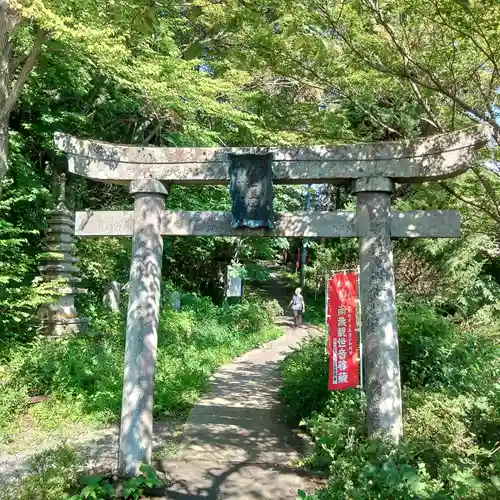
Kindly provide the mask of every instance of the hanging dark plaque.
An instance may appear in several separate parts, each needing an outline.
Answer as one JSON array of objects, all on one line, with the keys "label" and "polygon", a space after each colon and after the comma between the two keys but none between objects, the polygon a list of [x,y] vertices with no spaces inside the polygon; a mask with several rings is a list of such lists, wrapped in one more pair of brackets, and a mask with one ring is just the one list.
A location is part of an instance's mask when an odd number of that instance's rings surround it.
[{"label": "hanging dark plaque", "polygon": [[232,153],[229,157],[231,163],[229,168],[230,184],[230,190],[232,202],[232,213],[233,217],[232,228],[274,228],[274,212],[273,208],[274,188],[273,190],[272,154],[261,155],[247,154],[237,155]]}]

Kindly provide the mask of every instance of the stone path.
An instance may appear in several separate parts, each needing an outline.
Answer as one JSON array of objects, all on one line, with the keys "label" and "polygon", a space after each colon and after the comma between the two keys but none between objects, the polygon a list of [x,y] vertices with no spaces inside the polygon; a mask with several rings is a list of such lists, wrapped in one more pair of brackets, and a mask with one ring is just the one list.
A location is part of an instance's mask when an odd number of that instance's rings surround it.
[{"label": "stone path", "polygon": [[293,461],[299,458],[300,442],[284,424],[282,408],[279,403],[279,390],[281,383],[279,372],[279,363],[292,347],[307,335],[307,329],[288,329],[283,337],[249,353],[220,369],[213,379],[211,391],[195,405],[186,425],[183,443],[177,460],[162,461],[162,468],[170,476],[174,483],[169,490],[168,498],[175,499],[279,499],[297,499],[297,490],[303,484],[303,480],[293,468]]},{"label": "stone path", "polygon": [[[175,460],[166,460],[161,463],[162,468],[173,481],[167,495],[169,499],[189,500],[202,499],[275,500],[296,499],[298,489],[304,486],[306,480],[298,470],[293,468],[293,462],[299,458],[303,442],[288,429],[284,422],[283,409],[279,401],[279,389],[281,385],[279,366],[284,357],[308,334],[307,328],[293,328],[291,316],[280,317],[278,323],[285,328],[284,336],[242,356],[219,370],[213,378],[210,391],[194,407],[187,421],[180,453]],[[274,280],[268,293],[276,298],[275,289],[282,288],[277,298],[283,307],[288,299],[283,294],[282,284]]]}]

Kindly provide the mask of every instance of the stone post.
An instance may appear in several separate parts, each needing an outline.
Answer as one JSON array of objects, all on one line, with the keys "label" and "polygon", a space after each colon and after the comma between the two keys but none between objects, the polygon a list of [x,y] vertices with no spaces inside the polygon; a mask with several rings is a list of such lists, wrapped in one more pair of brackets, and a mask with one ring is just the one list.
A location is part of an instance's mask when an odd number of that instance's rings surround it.
[{"label": "stone post", "polygon": [[103,305],[113,312],[118,312],[120,309],[120,302],[121,288],[120,284],[116,281],[111,281],[107,286],[105,293],[103,296]]},{"label": "stone post", "polygon": [[181,293],[178,291],[175,291],[171,292],[169,297],[170,301],[170,304],[173,310],[178,311],[181,309]]},{"label": "stone post", "polygon": [[164,201],[167,191],[161,182],[154,179],[131,181],[130,192],[134,197],[134,222],[128,308],[127,318],[122,408],[120,435],[119,470],[125,476],[138,476],[141,463],[150,463],[152,448],[154,382],[159,314],[163,243],[161,233],[161,222],[164,209]]},{"label": "stone post", "polygon": [[397,444],[402,436],[402,406],[395,292],[395,283],[391,234],[391,195],[394,189],[393,181],[386,178],[363,178],[355,181],[355,191],[357,199],[357,217],[360,240],[360,294],[362,326],[361,331],[363,344],[364,381],[367,398],[367,420],[369,435],[385,438]]},{"label": "stone post", "polygon": [[74,240],[75,225],[73,215],[67,208],[65,204],[65,174],[61,174],[59,178],[59,187],[58,204],[55,209],[49,212],[47,221],[48,226],[44,240],[44,252],[39,269],[42,277],[45,282],[61,280],[64,284],[58,290],[60,295],[56,301],[42,307],[38,312],[38,316],[41,322],[42,331],[46,336],[63,337],[86,332],[88,327],[87,320],[78,316],[74,303],[75,294],[86,293],[85,289],[79,288],[80,279],[79,277],[80,271],[76,265],[78,261]]}]

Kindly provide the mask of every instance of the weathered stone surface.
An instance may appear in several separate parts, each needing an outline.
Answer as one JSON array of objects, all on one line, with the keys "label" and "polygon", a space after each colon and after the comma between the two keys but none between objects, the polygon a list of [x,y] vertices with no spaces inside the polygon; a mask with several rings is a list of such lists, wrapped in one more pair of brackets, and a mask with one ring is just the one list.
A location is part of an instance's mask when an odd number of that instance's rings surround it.
[{"label": "weathered stone surface", "polygon": [[103,296],[103,304],[107,307],[112,311],[115,312],[119,311],[120,302],[121,288],[120,284],[116,281],[111,281],[108,285],[104,295]]},{"label": "weathered stone surface", "polygon": [[364,177],[357,179],[354,183],[354,193],[365,192],[371,192],[375,191],[392,193],[394,190],[394,184],[392,180],[386,177]]},{"label": "weathered stone surface", "polygon": [[61,260],[57,262],[58,263],[53,262],[49,264],[40,266],[39,269],[41,273],[48,274],[55,274],[63,276],[67,275],[71,276],[80,272],[79,268]]},{"label": "weathered stone surface", "polygon": [[226,293],[226,297],[243,297],[243,281],[241,277],[228,275],[227,280]]},{"label": "weathered stone surface", "polygon": [[[422,211],[392,212],[391,221],[391,238],[395,239],[408,237],[413,238],[429,237],[434,238],[459,238],[461,234],[461,220],[460,213],[454,210],[444,211],[430,211]],[[363,236],[361,225],[359,227],[359,236]]]},{"label": "weathered stone surface", "polygon": [[75,214],[76,227],[75,225],[75,235],[79,237],[104,236],[132,236],[134,225],[134,211],[77,211]]},{"label": "weathered stone surface", "polygon": [[163,183],[155,179],[147,178],[149,179],[141,179],[136,177],[131,183],[129,189],[130,194],[134,195],[141,194],[150,194],[162,195],[166,196],[168,194],[167,189]]},{"label": "weathered stone surface", "polygon": [[50,231],[49,227],[45,232],[46,236],[45,237],[45,243],[49,245],[56,244],[61,244],[74,245],[75,241],[76,241],[72,233],[68,232],[56,232]]},{"label": "weathered stone surface", "polygon": [[81,280],[79,277],[80,271],[76,265],[78,261],[74,244],[74,232],[75,224],[73,215],[66,207],[64,203],[65,187],[65,177],[63,173],[60,177],[59,195],[58,204],[55,210],[49,212],[47,221],[49,226],[45,232],[45,252],[39,270],[45,282],[61,281],[63,284],[58,289],[60,296],[56,302],[44,305],[38,310],[38,318],[41,324],[43,333],[52,336],[66,336],[85,332],[87,328],[87,320],[78,316],[74,303],[74,295],[81,293],[86,293],[85,289],[77,287]]},{"label": "weathered stone surface", "polygon": [[207,184],[228,184],[229,154],[273,154],[274,183],[290,184],[331,182],[341,183],[362,177],[387,177],[399,182],[422,182],[456,176],[469,168],[475,150],[485,146],[491,135],[491,129],[484,124],[452,133],[406,141],[332,146],[252,148],[162,148],[119,145],[96,141],[89,141],[62,134],[54,134],[57,148],[68,153],[68,162],[70,171],[79,175],[107,182],[126,183],[139,178],[153,178],[178,184],[202,183]]},{"label": "weathered stone surface", "polygon": [[69,337],[81,334],[87,332],[87,321],[83,318],[78,317],[76,308],[65,317],[61,314],[54,315],[53,311],[49,312],[52,313],[46,317],[41,314],[45,331],[46,334],[52,337]]},{"label": "weathered stone surface", "polygon": [[392,245],[390,231],[391,193],[387,191],[388,186],[384,186],[384,191],[376,192],[360,191],[357,195],[357,215],[361,236],[359,253],[360,275],[359,283],[362,318],[361,333],[363,344],[364,385],[367,397],[367,421],[369,433],[373,435],[381,435],[397,443],[402,436],[402,405],[395,294],[395,284]]},{"label": "weathered stone surface", "polygon": [[[299,237],[356,237],[360,235],[357,225],[355,212],[299,212],[292,214],[275,214],[275,229],[236,229],[231,227],[232,216],[231,212],[203,212],[167,211],[162,214],[161,234],[165,236],[214,236]],[[391,223],[391,238],[414,237],[427,237],[454,238],[460,236],[460,214],[456,211],[410,211],[406,212],[393,212]],[[76,235],[81,237],[104,236],[133,236],[133,211],[104,211],[88,212],[76,212]]]},{"label": "weathered stone surface", "polygon": [[169,300],[170,304],[173,309],[173,310],[177,311],[181,309],[181,293],[178,291],[172,291],[169,296]]},{"label": "weathered stone surface", "polygon": [[132,257],[129,285],[129,298],[126,328],[125,362],[120,435],[119,468],[122,474],[130,477],[138,474],[141,463],[150,463],[152,439],[154,382],[159,314],[163,243],[161,235],[161,218],[164,208],[164,197],[166,191],[162,184],[152,180],[144,183],[133,183],[131,190],[134,195],[134,215]]}]

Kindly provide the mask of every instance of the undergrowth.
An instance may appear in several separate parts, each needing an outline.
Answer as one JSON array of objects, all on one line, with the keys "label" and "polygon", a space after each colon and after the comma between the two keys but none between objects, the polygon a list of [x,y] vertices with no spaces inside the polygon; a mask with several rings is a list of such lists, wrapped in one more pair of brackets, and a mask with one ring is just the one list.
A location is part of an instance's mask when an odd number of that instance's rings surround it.
[{"label": "undergrowth", "polygon": [[29,473],[17,486],[3,486],[0,490],[0,500],[33,500],[41,498],[45,500],[63,500],[68,489],[75,488],[78,484],[78,478],[84,464],[82,455],[76,451],[74,447],[64,444],[55,449],[37,453],[29,462]]},{"label": "undergrowth", "polygon": [[323,338],[313,338],[302,344],[283,364],[284,385],[282,395],[287,405],[289,419],[304,426],[315,439],[315,453],[304,461],[311,468],[325,468],[329,470],[329,479],[326,488],[310,495],[300,491],[301,496],[312,500],[379,499],[487,499],[500,497],[500,374],[498,336],[498,321],[493,316],[487,324],[479,325],[475,332],[467,332],[441,316],[430,305],[414,303],[399,306],[399,328],[404,410],[404,441],[396,448],[379,441],[368,439],[365,421],[365,394],[358,390],[327,392],[328,361]]},{"label": "undergrowth", "polygon": [[[32,428],[49,431],[75,421],[98,425],[118,421],[121,404],[124,349],[124,329],[123,314],[105,313],[98,309],[93,312],[93,330],[104,334],[98,339],[75,338],[67,340],[50,341],[44,338],[37,338],[27,345],[15,344],[2,352],[3,358],[0,371],[0,437],[5,443],[18,428],[21,417],[28,417]],[[184,295],[182,311],[173,311],[165,302],[162,306],[159,327],[154,410],[156,416],[183,416],[206,387],[210,376],[218,366],[255,347],[280,335],[280,330],[273,326],[274,316],[279,312],[277,303],[263,301],[257,298],[234,305],[215,306],[209,299],[193,295]],[[29,396],[49,395],[47,400],[32,406],[27,405]]]}]

